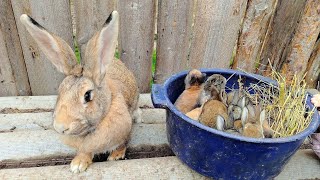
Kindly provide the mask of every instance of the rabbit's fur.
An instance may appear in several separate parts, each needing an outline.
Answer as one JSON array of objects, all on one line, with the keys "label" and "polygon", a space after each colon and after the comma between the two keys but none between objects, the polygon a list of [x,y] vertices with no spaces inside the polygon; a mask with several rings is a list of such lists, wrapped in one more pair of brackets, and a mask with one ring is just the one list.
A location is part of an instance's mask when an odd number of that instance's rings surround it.
[{"label": "rabbit's fur", "polygon": [[266,137],[271,138],[273,134],[273,132],[269,125],[267,120],[266,117],[266,113],[264,109],[263,109],[258,105],[253,105],[249,102],[246,106],[245,103],[245,97],[241,98],[242,104],[241,106],[243,107],[241,116],[242,132],[241,130],[242,135],[249,137],[260,138],[264,138]]},{"label": "rabbit's fur", "polygon": [[206,80],[203,86],[203,89],[200,96],[200,104],[203,104],[210,99],[215,99],[215,100],[219,99],[221,101],[226,105],[226,98],[221,98],[221,94],[224,93],[225,93],[226,79],[226,78],[219,74],[213,74]]},{"label": "rabbit's fur", "polygon": [[219,130],[225,130],[230,128],[234,125],[233,124],[230,120],[227,113],[227,108],[226,104],[227,100],[227,96],[225,90],[226,80],[222,75],[218,74],[213,74],[208,78],[204,84],[203,90],[201,94],[201,98],[200,102],[203,103],[201,107],[201,112],[198,119],[200,123],[201,123],[212,128],[215,128]]},{"label": "rabbit's fur", "polygon": [[71,161],[71,170],[76,173],[84,171],[92,162],[93,154],[100,153],[111,152],[109,159],[114,160],[125,157],[126,144],[129,138],[132,125],[132,120],[137,109],[137,104],[139,95],[137,83],[133,75],[120,60],[115,60],[114,55],[118,34],[118,14],[115,10],[110,15],[102,29],[93,36],[87,44],[85,54],[81,64],[77,63],[75,55],[71,48],[65,41],[53,34],[51,34],[30,17],[26,15],[21,15],[20,19],[39,47],[51,62],[55,65],[58,70],[66,75],[59,87],[59,93],[53,116],[54,120],[53,124],[56,131],[61,134],[65,143],[77,149],[77,156]]},{"label": "rabbit's fur", "polygon": [[200,115],[202,109],[203,108],[199,107],[197,108],[196,108],[192,110],[187,113],[186,112],[186,116],[187,116],[192,119],[198,121],[198,119]]},{"label": "rabbit's fur", "polygon": [[194,109],[199,103],[199,97],[202,87],[202,85],[205,79],[206,75],[198,70],[196,69],[192,69],[187,75],[185,79],[185,89],[182,93],[178,98],[174,104],[178,110],[185,114],[186,113]]},{"label": "rabbit's fur", "polygon": [[211,99],[206,102],[203,105],[201,113],[199,117],[199,122],[209,127],[217,129],[222,131],[226,129],[228,129],[232,127],[232,125],[228,120],[229,118],[227,114],[227,108],[224,103],[223,103],[220,101]]}]

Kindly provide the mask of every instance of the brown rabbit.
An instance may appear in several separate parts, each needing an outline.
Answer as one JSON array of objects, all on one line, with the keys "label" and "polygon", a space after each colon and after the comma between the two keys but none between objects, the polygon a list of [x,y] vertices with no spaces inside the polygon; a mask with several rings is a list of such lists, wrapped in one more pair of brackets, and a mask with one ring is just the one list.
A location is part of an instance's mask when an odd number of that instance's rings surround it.
[{"label": "brown rabbit", "polygon": [[117,12],[113,11],[106,21],[101,31],[96,33],[90,40],[87,45],[84,58],[80,65],[77,63],[75,55],[71,48],[65,41],[53,34],[51,34],[30,17],[24,14],[19,18],[45,55],[55,65],[58,70],[66,75],[59,87],[59,93],[53,116],[54,129],[63,136],[64,142],[77,150],[77,156],[72,160],[70,168],[72,172],[76,173],[85,171],[92,162],[93,155],[99,153],[111,152],[108,159],[113,160],[124,158],[126,150],[126,144],[129,138],[132,125],[132,120],[134,113],[137,109],[137,105],[139,93],[136,81],[133,75],[120,60],[115,60],[114,55],[118,34],[118,25],[119,17]]},{"label": "brown rabbit", "polygon": [[270,128],[268,123],[266,119],[266,114],[265,110],[260,110],[262,109],[258,106],[260,105],[255,105],[254,107],[253,105],[254,111],[248,110],[247,106],[243,108],[241,119],[243,128],[242,133],[244,136],[258,138],[272,137],[273,133],[272,129]]},{"label": "brown rabbit", "polygon": [[233,124],[229,121],[229,118],[227,114],[227,108],[224,103],[220,102],[222,101],[214,100],[211,99],[206,102],[203,105],[201,113],[199,117],[199,122],[203,124],[212,128],[215,128],[222,131],[226,129],[232,128]]},{"label": "brown rabbit", "polygon": [[225,93],[226,79],[226,78],[219,74],[213,74],[206,80],[203,86],[203,89],[200,96],[200,104],[204,104],[206,101],[210,99],[219,100],[221,101],[226,105],[227,98],[221,98],[223,92],[224,93]]},{"label": "brown rabbit", "polygon": [[196,107],[199,103],[199,97],[202,87],[202,85],[205,79],[206,75],[198,70],[196,69],[192,69],[194,70],[189,71],[185,79],[185,89],[181,95],[179,96],[174,105],[175,105],[177,109],[184,113],[184,114],[190,111]]},{"label": "brown rabbit", "polygon": [[193,110],[188,112],[187,114],[186,112],[186,116],[187,116],[192,119],[198,121],[198,119],[202,110],[202,109],[203,108],[199,107],[194,109]]}]

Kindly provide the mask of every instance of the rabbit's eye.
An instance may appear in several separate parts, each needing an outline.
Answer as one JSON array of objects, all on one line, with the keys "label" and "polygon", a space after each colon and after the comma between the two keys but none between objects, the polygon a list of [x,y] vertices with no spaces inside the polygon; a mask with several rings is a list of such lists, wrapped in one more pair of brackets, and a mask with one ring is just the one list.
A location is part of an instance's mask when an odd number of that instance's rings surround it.
[{"label": "rabbit's eye", "polygon": [[92,90],[90,90],[86,92],[84,96],[85,102],[88,102],[92,100],[92,98],[91,94]]}]

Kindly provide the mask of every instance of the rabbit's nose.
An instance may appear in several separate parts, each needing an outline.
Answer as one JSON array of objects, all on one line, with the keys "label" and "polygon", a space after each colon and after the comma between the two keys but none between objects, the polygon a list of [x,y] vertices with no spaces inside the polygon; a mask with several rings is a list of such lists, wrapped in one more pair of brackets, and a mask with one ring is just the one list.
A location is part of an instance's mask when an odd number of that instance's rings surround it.
[{"label": "rabbit's nose", "polygon": [[65,126],[65,125],[61,123],[56,123],[58,122],[54,121],[54,128],[57,132],[61,134],[65,134],[69,129],[69,128]]}]

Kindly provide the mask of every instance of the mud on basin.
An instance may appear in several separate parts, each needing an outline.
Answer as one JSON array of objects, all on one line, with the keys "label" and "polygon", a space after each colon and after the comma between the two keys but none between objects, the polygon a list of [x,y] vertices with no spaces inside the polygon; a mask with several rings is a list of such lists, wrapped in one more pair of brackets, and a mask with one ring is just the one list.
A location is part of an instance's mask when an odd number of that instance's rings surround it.
[{"label": "mud on basin", "polygon": [[[278,175],[293,155],[299,148],[307,136],[314,132],[319,125],[318,117],[318,113],[314,113],[312,121],[307,129],[300,133],[290,137],[285,138],[263,139],[250,138],[231,134],[216,130],[205,126],[189,118],[175,108],[173,104],[184,89],[184,79],[188,72],[185,71],[169,77],[163,85],[157,84],[153,85],[151,95],[154,106],[158,108],[165,108],[167,111],[167,117],[166,124],[167,136],[170,146],[175,154],[180,160],[199,173],[217,179],[270,179]],[[221,74],[227,78],[231,77],[227,83],[227,87],[237,89],[239,85],[237,81],[241,75],[245,88],[252,83],[262,83],[264,82],[276,84],[271,79],[256,75],[228,69],[200,69],[209,76],[213,74]],[[307,104],[311,109],[313,106],[310,101],[310,97],[308,94]]]}]

